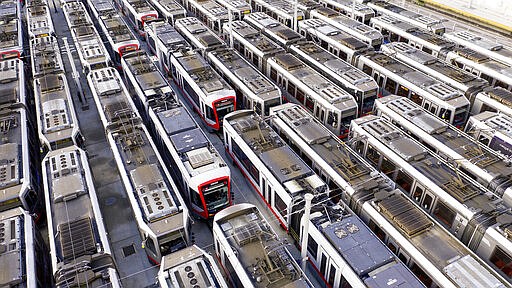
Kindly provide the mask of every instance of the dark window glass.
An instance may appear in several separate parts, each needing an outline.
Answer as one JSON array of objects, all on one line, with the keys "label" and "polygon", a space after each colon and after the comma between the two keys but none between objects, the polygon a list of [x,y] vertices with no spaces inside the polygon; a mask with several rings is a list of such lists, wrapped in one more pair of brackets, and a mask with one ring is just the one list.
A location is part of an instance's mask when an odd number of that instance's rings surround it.
[{"label": "dark window glass", "polygon": [[286,219],[287,213],[287,206],[286,204],[280,197],[276,192],[275,195],[275,206],[278,212]]},{"label": "dark window glass", "polygon": [[491,263],[492,263],[500,270],[506,275],[510,278],[512,278],[512,257],[505,252],[499,247],[496,247],[492,254],[490,258]]},{"label": "dark window glass", "polygon": [[440,201],[438,201],[438,202],[435,209],[434,210],[434,216],[438,219],[448,227],[451,227],[455,219],[456,215],[446,204]]},{"label": "dark window glass", "polygon": [[312,258],[316,260],[318,249],[318,245],[314,239],[310,235],[308,238],[308,247],[307,247],[310,254]]},{"label": "dark window glass", "polygon": [[411,177],[406,173],[401,170],[400,169],[397,173],[397,176],[395,181],[402,189],[408,193],[410,193],[413,181],[412,177]]},{"label": "dark window glass", "polygon": [[370,145],[368,145],[368,147],[366,157],[376,166],[378,165],[380,157],[380,153]]}]

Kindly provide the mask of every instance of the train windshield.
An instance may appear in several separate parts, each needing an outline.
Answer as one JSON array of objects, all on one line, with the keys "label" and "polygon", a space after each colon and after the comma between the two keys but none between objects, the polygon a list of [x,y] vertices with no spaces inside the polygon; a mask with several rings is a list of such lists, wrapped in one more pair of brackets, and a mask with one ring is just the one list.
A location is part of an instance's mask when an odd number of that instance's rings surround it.
[{"label": "train windshield", "polygon": [[270,99],[265,101],[264,107],[265,113],[264,115],[266,116],[270,114],[270,108],[277,106],[281,104],[281,98],[273,98],[275,99]]},{"label": "train windshield", "polygon": [[365,92],[363,96],[359,95],[363,92],[359,91],[357,93],[357,99],[363,98],[361,108],[362,114],[366,114],[370,112],[373,108],[374,103],[377,97],[377,89],[376,89],[369,91]]},{"label": "train windshield", "polygon": [[219,102],[215,103],[215,108],[217,113],[218,121],[221,123],[225,115],[226,115],[234,111],[234,103],[233,99],[227,99]]},{"label": "train windshield", "polygon": [[463,126],[466,119],[467,113],[467,106],[459,108],[458,107],[455,111],[454,119],[452,124],[458,128],[464,127]]},{"label": "train windshield", "polygon": [[202,192],[205,200],[208,212],[211,214],[215,213],[228,205],[229,201],[228,196],[228,181],[226,180],[216,182],[212,183],[203,188]]},{"label": "train windshield", "polygon": [[158,241],[160,248],[161,255],[166,255],[184,248],[187,246],[185,233],[181,228],[180,230],[172,232],[171,233],[164,236],[158,238]]}]

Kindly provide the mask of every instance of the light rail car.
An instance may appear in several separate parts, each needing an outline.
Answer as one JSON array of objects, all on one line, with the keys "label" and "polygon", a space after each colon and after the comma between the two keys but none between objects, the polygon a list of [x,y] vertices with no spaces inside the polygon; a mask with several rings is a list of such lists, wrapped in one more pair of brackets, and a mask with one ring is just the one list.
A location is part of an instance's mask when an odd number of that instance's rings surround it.
[{"label": "light rail car", "polygon": [[174,80],[192,105],[194,109],[200,116],[208,127],[212,130],[217,131],[221,129],[223,117],[236,109],[236,92],[196,51],[180,51],[173,54],[171,58],[171,74]]},{"label": "light rail car", "polygon": [[[379,173],[344,142],[339,139],[310,115],[304,108],[289,103],[271,109],[270,124],[282,137],[321,178],[326,181],[335,197],[350,205],[368,226],[407,267],[428,287],[461,287],[468,283],[477,286],[501,285],[500,280],[490,268],[446,230],[402,194],[387,177]],[[315,260],[314,265],[327,268],[322,273],[326,275],[331,267],[321,263],[339,263],[330,245],[346,248],[348,239],[339,235],[351,235],[348,223],[357,223],[354,216],[345,215],[348,209],[343,212],[317,207],[311,213],[311,221],[318,230],[313,229],[310,233],[313,238],[308,248],[311,257]],[[388,264],[378,270],[385,275],[384,279],[392,279],[397,276]],[[364,276],[369,270],[357,268],[358,276],[365,281],[366,287],[373,287],[374,282]],[[350,259],[347,250],[338,248],[342,257]],[[414,281],[404,285],[397,281],[391,285],[414,287]],[[372,245],[372,253],[385,253],[376,245]],[[378,281],[381,277],[369,272],[372,280]],[[398,188],[408,182],[397,181]],[[438,243],[444,243],[443,250],[437,247]],[[360,231],[367,227],[357,225]],[[452,274],[459,269],[460,274]],[[324,234],[324,239],[320,238],[320,234]],[[393,172],[400,174],[400,169]],[[360,262],[352,260],[352,264]],[[343,269],[345,276],[347,271]]]},{"label": "light rail car", "polygon": [[512,157],[512,117],[501,113],[497,113],[486,111],[470,117],[465,127],[465,131],[479,142],[509,157]]},{"label": "light rail car", "polygon": [[247,16],[244,21],[248,23],[255,28],[261,31],[262,34],[268,37],[285,48],[292,44],[300,42],[304,42],[306,40],[297,32],[296,32],[291,28],[283,24],[266,14],[262,12],[254,12]]},{"label": "light rail car", "polygon": [[150,0],[151,3],[155,8],[160,16],[160,18],[164,18],[167,22],[173,25],[177,19],[179,19],[187,17],[187,12],[184,7],[174,0]]},{"label": "light rail car", "polygon": [[110,246],[93,181],[92,175],[85,152],[75,145],[49,152],[42,162],[43,180],[47,217],[49,240],[52,273],[56,287],[84,286],[99,287],[104,285],[112,287],[121,287],[120,279],[117,274],[113,252]]},{"label": "light rail car", "polygon": [[192,49],[185,39],[175,29],[172,25],[162,20],[159,20],[148,23],[145,27],[146,33],[146,39],[149,49],[158,59],[159,68],[167,74],[170,74],[170,69],[171,57],[174,52],[184,49]]},{"label": "light rail car", "polygon": [[367,25],[349,17],[341,14],[329,8],[324,7],[315,9],[310,12],[310,19],[318,19],[322,20],[331,25],[347,33],[372,46],[375,50],[379,50],[381,45],[383,42],[383,37],[381,33],[373,28]]},{"label": "light rail car", "polygon": [[472,138],[458,129],[424,110],[411,100],[398,96],[390,95],[376,101],[374,110],[375,114],[389,120],[395,125],[411,135],[430,150],[436,153],[446,160],[454,164],[463,172],[480,183],[503,199],[506,204],[512,207],[512,170],[510,161]]},{"label": "light rail car", "polygon": [[389,1],[378,0],[376,1],[371,1],[365,4],[375,11],[377,16],[384,15],[388,15],[396,18],[411,24],[417,27],[428,30],[435,34],[439,35],[443,35],[446,29],[443,23],[443,20],[435,19],[431,17],[424,14],[420,14],[406,9],[402,7],[389,2]]},{"label": "light rail car", "polygon": [[57,38],[54,36],[48,36],[32,39],[30,41],[31,65],[33,77],[42,77],[47,74],[62,73],[64,72],[64,67],[61,54],[61,51],[59,47]]},{"label": "light rail car", "polygon": [[358,55],[359,56],[373,50],[369,44],[359,40],[338,28],[335,27],[328,24],[324,21],[319,19],[310,19],[299,22],[299,31],[302,36],[317,43],[322,47],[343,60],[354,65]]},{"label": "light rail car", "polygon": [[504,89],[500,87],[490,87],[483,90],[483,91],[477,94],[472,105],[471,114],[476,115],[486,111],[497,112],[505,114],[512,117],[512,92]]},{"label": "light rail car", "polygon": [[162,288],[184,287],[186,282],[199,287],[212,288],[227,288],[229,287],[225,281],[219,267],[211,255],[196,245],[193,245],[165,256],[162,261],[158,275],[158,282]]},{"label": "light rail car", "polygon": [[381,95],[394,94],[409,98],[413,101],[427,110],[458,127],[462,127],[465,123],[469,115],[470,109],[470,102],[462,93],[447,85],[442,81],[436,79],[382,52],[371,52],[359,57],[357,61],[357,67],[367,74],[372,76],[377,82],[381,90]]},{"label": "light rail car", "polygon": [[87,77],[107,138],[129,199],[142,240],[142,245],[150,261],[155,264],[159,264],[163,256],[186,247],[189,242],[189,231],[190,227],[188,209],[168,171],[147,129],[143,124],[138,112],[119,74],[116,69],[110,67],[92,71]]},{"label": "light rail car", "polygon": [[216,215],[213,222],[213,239],[215,246],[215,251],[232,287],[252,288],[261,287],[291,287],[312,288],[313,286],[305,274],[299,267],[293,257],[266,220],[255,205],[244,203],[227,208]]},{"label": "light rail car", "polygon": [[359,22],[369,25],[370,19],[374,17],[375,13],[373,9],[364,4],[359,2],[366,2],[364,1],[357,1],[354,4],[354,0],[320,0],[321,3],[326,7],[334,10],[354,19]]},{"label": "light rail car", "polygon": [[492,267],[506,281],[510,281],[511,271],[505,263],[510,263],[512,252],[512,246],[508,231],[511,224],[510,210],[501,199],[497,197],[484,187],[464,174],[458,172],[457,168],[444,161],[440,156],[430,151],[385,119],[371,115],[354,120],[351,125],[351,146],[368,160],[371,164],[396,182],[400,183],[405,195],[412,200],[441,225]]},{"label": "light rail car", "polygon": [[[0,3],[0,61],[5,59],[14,58],[20,58],[23,53],[23,38],[24,40],[23,31],[25,26],[23,23],[21,7],[21,2],[14,0],[5,0]],[[29,28],[29,35],[31,30]]]},{"label": "light rail car", "polygon": [[55,36],[55,31],[53,21],[51,15],[50,9],[46,0],[42,0],[38,1],[28,1],[26,11],[27,24],[29,39],[44,37]]},{"label": "light rail car", "polygon": [[133,28],[141,37],[145,38],[145,33],[144,28],[146,24],[159,18],[159,15],[155,8],[152,7],[147,0],[113,0],[113,1],[127,18],[128,18]]},{"label": "light rail car", "polygon": [[101,31],[104,38],[107,42],[105,46],[114,62],[118,65],[120,65],[122,56],[131,51],[139,50],[140,43],[125,22],[120,14],[119,15],[112,2],[105,0],[88,0],[88,7],[96,21],[97,25]]},{"label": "light rail car", "polygon": [[181,34],[194,48],[199,50],[203,57],[206,58],[207,53],[216,49],[225,47],[226,45],[222,39],[218,36],[204,24],[194,17],[188,17],[177,20],[174,26],[177,31],[181,33]]},{"label": "light rail car", "polygon": [[498,41],[489,39],[468,31],[453,31],[455,32],[446,33],[444,36],[448,39],[456,43],[461,46],[466,47],[495,60],[504,63],[508,65],[512,65],[512,48],[496,42]]},{"label": "light rail car", "polygon": [[123,61],[123,68],[128,85],[130,95],[137,95],[134,99],[154,136],[157,144],[162,152],[163,157],[169,168],[174,174],[176,181],[180,186],[182,193],[188,200],[194,214],[204,219],[209,219],[217,212],[231,204],[231,195],[230,170],[218,152],[205,135],[186,109],[179,101],[169,85],[145,53],[138,53],[137,57],[130,55]]},{"label": "light rail car", "polygon": [[62,9],[66,19],[69,28],[84,71],[86,74],[91,70],[109,66],[111,61],[106,48],[98,33],[90,16],[82,2],[74,1],[70,1],[65,3],[64,2]]}]

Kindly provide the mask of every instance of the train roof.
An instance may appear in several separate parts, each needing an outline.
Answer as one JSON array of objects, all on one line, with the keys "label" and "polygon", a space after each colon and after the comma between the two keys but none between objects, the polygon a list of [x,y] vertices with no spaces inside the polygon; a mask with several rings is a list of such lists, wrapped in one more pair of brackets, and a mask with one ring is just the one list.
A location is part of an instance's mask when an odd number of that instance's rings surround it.
[{"label": "train roof", "polygon": [[106,17],[102,19],[102,20],[108,32],[108,36],[112,39],[115,44],[128,41],[133,41],[137,40],[123,19],[120,15],[114,15],[108,18]]},{"label": "train roof", "polygon": [[273,60],[281,67],[300,81],[319,95],[330,104],[342,108],[355,108],[356,104],[354,99],[349,93],[335,85],[313,69],[306,65],[296,57],[289,53],[279,54],[271,58]]},{"label": "train roof", "polygon": [[437,46],[439,50],[440,49],[450,49],[454,48],[455,44],[447,39],[443,37],[433,33],[427,30],[420,28],[409,23],[388,15],[382,15],[384,16],[375,17],[370,21],[376,22],[380,22],[388,25],[393,32],[398,31],[409,34],[422,40]]},{"label": "train roof", "polygon": [[263,100],[275,99],[281,97],[281,90],[252,65],[243,58],[235,51],[231,49],[224,49],[211,52],[210,57],[214,57],[218,59],[221,65],[223,65],[227,71],[223,74],[230,72],[246,86],[253,93]]},{"label": "train roof", "polygon": [[190,0],[192,1],[188,1],[189,5],[193,5],[197,7],[198,9],[202,10],[201,12],[206,15],[206,17],[215,21],[218,20],[228,20],[229,17],[227,8],[219,4],[215,1],[211,0],[203,0],[205,1],[197,0]]},{"label": "train roof", "polygon": [[50,143],[63,139],[72,139],[73,127],[77,125],[75,113],[72,102],[67,80],[65,74],[50,74],[39,78],[35,79],[36,98],[38,103],[38,116],[41,127],[39,132],[43,133]]},{"label": "train roof", "polygon": [[317,32],[307,32],[318,37],[323,37],[331,39],[336,42],[353,50],[366,50],[368,47],[370,45],[348,34],[340,29],[333,26],[320,19],[309,19],[298,22],[301,29],[311,29]]},{"label": "train roof", "polygon": [[156,12],[150,4],[145,0],[122,0],[125,1],[133,8],[136,13],[141,13]]},{"label": "train roof", "polygon": [[470,117],[476,120],[482,122],[491,129],[499,132],[507,136],[512,138],[512,117],[502,113],[496,113],[488,111]]},{"label": "train roof", "polygon": [[398,14],[398,15],[402,16],[409,21],[418,23],[427,27],[434,27],[434,28],[439,26],[444,27],[441,20],[435,19],[426,15],[417,13],[404,8],[389,2],[385,1],[376,1],[368,4],[370,7],[374,7],[376,8],[380,7],[392,13]]},{"label": "train roof", "polygon": [[16,58],[7,59],[0,62],[0,107],[5,106],[10,106],[17,103],[22,103],[23,105],[26,101],[25,96],[25,80],[24,65],[22,61]]},{"label": "train roof", "polygon": [[186,41],[181,34],[176,31],[173,26],[166,21],[151,21],[145,25],[147,29],[151,30],[156,36],[159,42],[163,44],[166,48],[173,51],[183,47],[184,49],[190,45]]},{"label": "train roof", "polygon": [[[490,182],[496,177],[501,177],[512,178],[512,170],[507,162],[500,156],[487,147],[481,144],[465,133],[444,121],[434,115],[429,113],[407,98],[398,96],[388,96],[376,100],[376,107],[385,114],[392,118],[396,117],[379,109],[379,105],[383,105],[404,118],[415,126],[447,147],[443,149],[437,147],[447,158],[451,158],[451,154],[448,150],[452,150],[463,158],[468,160],[485,171],[481,171],[481,174],[474,176],[488,178],[483,174],[487,173],[493,176]],[[427,139],[422,139],[428,143]],[[453,160],[459,159],[459,156]]]},{"label": "train roof", "polygon": [[64,68],[58,43],[57,38],[53,36],[49,36],[45,37],[41,37],[35,38],[30,40],[30,45],[32,56],[31,58],[32,62],[33,76],[41,76],[47,74],[55,73],[64,72]]},{"label": "train roof", "polygon": [[507,90],[501,87],[486,87],[488,88],[484,89],[482,93],[486,96],[503,104],[507,106],[512,108],[512,91]]},{"label": "train roof", "polygon": [[15,47],[19,46],[19,33],[18,29],[19,25],[18,19],[12,19],[14,20],[10,20],[10,22],[1,24],[0,27],[0,50],[10,50],[9,48]]},{"label": "train roof", "polygon": [[375,169],[363,162],[360,158],[355,156],[351,149],[342,141],[321,124],[312,118],[310,114],[306,112],[304,108],[294,104],[285,104],[289,106],[282,105],[279,109],[273,108],[275,115],[281,119],[287,125],[292,128],[295,133],[325,161],[329,164],[329,166],[347,182],[354,187],[361,185],[360,189],[371,190],[377,188],[379,184],[373,175]]},{"label": "train roof", "polygon": [[250,13],[252,9],[250,5],[245,1],[241,0],[219,0],[218,2],[225,6],[227,8],[235,11],[239,11],[243,13],[244,14],[250,14]]},{"label": "train roof", "polygon": [[[266,37],[261,35],[259,31],[252,27],[248,23],[241,21],[234,21],[230,24],[232,25],[234,34],[240,38],[248,42],[252,47],[248,47],[262,57],[284,52],[284,49],[280,46]],[[224,24],[224,30],[230,31],[230,29],[228,24]]]},{"label": "train roof", "polygon": [[447,38],[463,46],[470,48],[490,57],[502,62],[512,65],[512,48],[504,46],[504,45],[496,42],[496,41],[483,37],[471,32],[467,31],[454,31],[443,35]]},{"label": "train roof", "polygon": [[[474,63],[472,66],[477,65],[482,65],[485,69],[489,69],[493,71],[483,70],[481,68],[477,68],[485,74],[493,74],[495,71],[509,79],[504,81],[508,83],[512,83],[512,66],[492,59],[485,55],[469,48],[465,47],[456,47],[451,50],[456,56],[464,58]],[[497,75],[493,75],[493,77],[500,77]]]},{"label": "train roof", "polygon": [[456,82],[464,84],[467,89],[463,90],[465,92],[472,88],[481,87],[489,85],[487,81],[478,77],[473,74],[446,63],[438,59],[432,55],[422,51],[405,43],[399,42],[392,42],[394,43],[384,44],[382,50],[387,53],[396,57],[395,55],[399,55],[408,59],[415,63],[429,68],[437,72],[450,78]]},{"label": "train roof", "polygon": [[297,32],[273,18],[266,14],[262,12],[254,12],[244,17],[245,21],[252,24],[256,28],[261,30],[265,34],[270,34],[274,38],[287,45],[290,43],[296,42],[304,38]]},{"label": "train roof", "polygon": [[94,7],[90,7],[95,10],[99,17],[100,16],[108,16],[106,17],[112,16],[117,14],[117,11],[116,11],[112,2],[107,0],[88,0],[90,4]]},{"label": "train roof", "polygon": [[[226,208],[217,214],[214,221],[214,229],[217,224],[219,231],[222,235],[223,246],[230,245],[224,249],[236,251],[236,257],[229,257],[235,259],[240,262],[241,266],[235,266],[245,270],[247,276],[255,287],[281,287],[285,288],[294,287],[300,288],[311,287],[304,275],[287,249],[284,241],[278,238],[277,234],[273,230],[260,212],[255,206],[247,204],[242,204]],[[274,267],[271,273],[267,272],[267,267]],[[281,278],[273,278],[277,276]]]},{"label": "train roof", "polygon": [[165,95],[173,92],[166,80],[151,60],[146,52],[142,51],[135,51],[124,56],[123,59],[127,65],[130,72],[136,80],[146,97],[154,97],[157,95]]},{"label": "train roof", "polygon": [[[441,81],[434,78],[407,65],[393,57],[382,52],[375,51],[362,56],[369,59],[374,63],[390,71],[419,87],[420,87],[437,98],[443,101],[455,100],[463,97],[460,92]],[[469,102],[464,97],[464,101]]]},{"label": "train roof", "polygon": [[[335,5],[332,4],[337,4],[336,6],[337,6],[343,7],[346,11],[351,11],[353,4],[354,0],[321,0],[321,2],[324,2],[329,3],[333,6],[335,6]],[[372,9],[368,6],[364,4],[356,2],[355,5],[355,11],[368,15],[375,15],[375,13],[373,9]]]},{"label": "train roof", "polygon": [[179,4],[176,1],[172,0],[157,0],[159,1],[152,0],[153,5],[158,5],[162,7],[164,11],[161,11],[166,14],[176,15],[180,14],[182,15],[186,15],[186,10]]},{"label": "train roof", "polygon": [[28,143],[24,143],[23,139],[28,137],[26,135],[28,127],[27,122],[28,120],[24,110],[19,109],[17,110],[6,109],[0,111],[0,130],[2,134],[0,141],[0,189],[2,189],[2,197],[0,197],[0,202],[7,200],[14,199],[20,195],[22,189],[28,189],[30,176],[28,157]]},{"label": "train roof", "polygon": [[231,88],[224,79],[217,74],[213,69],[206,61],[206,60],[194,51],[188,51],[177,59],[186,72],[192,79],[200,88],[206,94],[215,92],[220,90],[231,89]]},{"label": "train roof", "polygon": [[312,42],[306,42],[304,43],[298,43],[289,48],[296,53],[295,51],[299,51],[302,55],[301,57],[310,58],[324,66],[335,75],[340,77],[351,84],[362,90],[378,89],[377,83],[369,76],[360,70],[351,65],[345,61],[334,56],[318,45]]},{"label": "train roof", "polygon": [[33,233],[34,226],[26,223],[32,223],[31,217],[20,209],[13,209],[1,212],[0,213],[0,265],[2,268],[0,271],[0,285],[4,287],[30,287],[27,278],[38,277],[35,275],[27,275],[29,270],[35,267],[27,267],[27,260],[30,258],[35,259],[34,247],[29,247],[35,243],[26,242],[27,235]]},{"label": "train roof", "polygon": [[[57,236],[51,237],[50,246],[52,251],[53,267],[57,286],[72,283],[76,285],[84,281],[91,287],[98,287],[110,283],[111,279],[103,277],[108,268],[114,268],[114,260],[107,254],[110,250],[106,236],[100,234],[105,232],[101,215],[96,215],[100,212],[91,175],[84,152],[72,146],[67,148],[49,152],[43,162],[48,217],[49,233]],[[103,254],[98,251],[99,246],[107,253]]]},{"label": "train roof", "polygon": [[[411,165],[420,173],[436,184],[439,188],[448,194],[447,196],[437,195],[442,199],[448,196],[453,198],[459,203],[464,204],[471,212],[471,214],[492,214],[498,211],[506,208],[502,203],[502,201],[489,193],[487,189],[475,183],[460,175],[447,164],[441,161],[431,152],[392,125],[386,120],[373,116],[367,116],[355,120],[351,123],[359,126],[370,135],[374,137],[382,144]],[[393,155],[387,155],[388,158]],[[447,201],[450,199],[443,199]]]},{"label": "train roof", "polygon": [[198,287],[213,288],[217,287],[222,288],[227,287],[227,285],[213,257],[195,245],[194,245],[164,256],[162,262],[160,269],[160,281],[165,280],[172,287],[185,287],[185,283],[188,282],[192,285],[197,285]]},{"label": "train roof", "polygon": [[336,23],[335,27],[342,29],[347,32],[351,34],[350,29],[355,33],[359,34],[372,40],[381,39],[383,38],[382,34],[378,31],[369,26],[351,18],[347,16],[340,14],[336,11],[326,7],[319,7],[313,11],[329,19],[334,23]]},{"label": "train roof", "polygon": [[30,37],[35,37],[39,35],[46,36],[50,36],[54,31],[52,19],[50,13],[49,6],[45,5],[40,5],[36,6],[27,6],[27,24]]},{"label": "train roof", "polygon": [[[205,25],[196,18],[194,17],[185,17],[187,18],[176,19],[175,26],[178,31],[182,30],[182,34],[187,38],[193,38],[189,39],[195,47],[204,50],[211,50],[216,48],[225,46],[225,44],[219,36],[214,33]],[[190,34],[191,36],[186,35]]]},{"label": "train roof", "polygon": [[[229,118],[225,118],[244,141],[271,172],[283,186],[287,189],[290,194],[294,194],[308,190],[314,190],[325,185],[302,160],[296,156],[289,146],[285,144],[276,132],[275,132],[253,112],[243,111],[242,112],[233,114]],[[304,183],[299,183],[299,181],[304,181]]]}]

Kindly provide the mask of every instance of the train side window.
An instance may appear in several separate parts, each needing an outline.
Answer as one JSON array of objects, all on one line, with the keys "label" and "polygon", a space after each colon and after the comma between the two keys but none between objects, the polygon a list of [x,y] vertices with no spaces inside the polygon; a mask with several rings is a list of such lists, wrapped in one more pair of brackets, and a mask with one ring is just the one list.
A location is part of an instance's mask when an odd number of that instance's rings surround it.
[{"label": "train side window", "polygon": [[430,107],[430,103],[426,101],[425,102],[425,103],[423,107],[424,109],[428,111]]},{"label": "train side window", "polygon": [[440,201],[438,201],[438,202],[435,209],[434,210],[434,216],[447,226],[449,228],[451,227],[455,219],[456,215],[446,204]]},{"label": "train side window", "polygon": [[508,276],[509,278],[512,277],[512,257],[505,252],[499,247],[497,246],[493,252],[490,258],[490,260],[494,265]]},{"label": "train side window", "polygon": [[331,111],[328,112],[327,124],[328,124],[334,128],[337,128],[338,121],[338,114]]},{"label": "train side window", "polygon": [[314,259],[316,261],[318,250],[318,245],[316,241],[315,241],[311,235],[309,235],[308,238],[308,244],[307,248],[313,260]]},{"label": "train side window", "polygon": [[433,103],[429,110],[431,113],[436,114],[438,106],[434,104]]},{"label": "train side window", "polygon": [[432,50],[424,46],[422,49],[422,51],[423,51],[429,54],[432,54]]},{"label": "train side window", "polygon": [[451,118],[451,111],[444,108],[441,108],[440,110],[439,117],[445,120],[448,120],[448,122]]},{"label": "train side window", "polygon": [[409,90],[408,88],[403,86],[404,85],[399,85],[397,92],[397,95],[407,97],[409,94]]},{"label": "train side window", "polygon": [[373,220],[370,220],[368,227],[370,228],[381,241],[385,242],[386,237],[386,233],[377,225],[376,224]]},{"label": "train side window", "polygon": [[295,97],[295,85],[293,83],[289,82],[288,83],[287,90],[290,95],[294,97]]},{"label": "train side window", "polygon": [[409,194],[410,193],[413,181],[412,177],[411,177],[406,173],[401,170],[398,170],[397,176],[395,181],[403,190]]},{"label": "train side window", "polygon": [[259,60],[258,56],[254,56],[256,57],[253,57],[253,64],[256,66],[254,67],[259,67]]},{"label": "train side window", "polygon": [[399,35],[395,33],[391,32],[390,33],[390,42],[397,42],[399,38]]},{"label": "train side window", "polygon": [[274,193],[275,197],[274,199],[276,208],[283,218],[286,218],[287,212],[287,208],[286,204],[277,193]]},{"label": "train side window", "polygon": [[414,263],[411,268],[411,270],[426,287],[431,287],[433,280],[415,263]]},{"label": "train side window", "polygon": [[414,92],[412,92],[411,95],[410,99],[417,104],[421,106],[423,101],[423,97],[419,95]]},{"label": "train side window", "polygon": [[499,112],[495,108],[488,105],[484,103],[483,103],[481,108],[479,112],[480,113],[487,111],[494,112]]},{"label": "train side window", "polygon": [[302,105],[304,102],[304,92],[302,90],[298,89],[297,88],[296,98]]},{"label": "train side window", "polygon": [[203,207],[202,202],[199,196],[199,193],[189,188],[189,193],[192,204],[200,208],[201,212],[203,209]]},{"label": "train side window", "polygon": [[422,203],[422,207],[426,209],[429,212],[434,199],[433,198],[429,193],[426,193],[426,194]]},{"label": "train side window", "polygon": [[[306,107],[311,113],[314,109],[314,103],[313,99],[309,96],[306,96]],[[304,93],[299,89],[297,89],[297,94],[302,93]]]},{"label": "train side window", "polygon": [[387,246],[390,250],[392,253],[396,255],[398,251],[398,249],[396,247],[393,243],[389,242],[387,245]]},{"label": "train side window", "polygon": [[418,202],[419,202],[424,191],[423,187],[422,187],[418,185],[415,189],[413,195],[413,199]]},{"label": "train side window", "polygon": [[328,284],[332,287],[333,287],[336,274],[337,270],[335,266],[331,263],[329,274],[328,280]]},{"label": "train side window", "polygon": [[379,160],[381,155],[380,154],[377,150],[370,145],[368,145],[367,154],[366,152],[366,157],[376,166],[378,166]]},{"label": "train side window", "polygon": [[322,108],[320,115],[320,119],[322,123],[324,122],[325,118],[325,112]]},{"label": "train side window", "polygon": [[275,69],[271,67],[270,70],[270,76],[272,80],[277,81],[277,73],[276,69]]},{"label": "train side window", "polygon": [[481,72],[480,76],[483,80],[484,79],[490,83],[494,82],[493,81],[493,80],[489,75],[482,73]]},{"label": "train side window", "polygon": [[484,135],[480,135],[478,141],[483,144],[487,146],[489,145],[490,140]]},{"label": "train side window", "polygon": [[347,57],[348,55],[344,52],[340,50],[339,53],[339,58],[344,59],[342,60],[348,61]]},{"label": "train side window", "polygon": [[372,68],[369,66],[365,64],[364,63],[362,71],[368,75],[371,75],[372,71]]},{"label": "train side window", "polygon": [[355,150],[360,154],[363,154],[364,152],[365,143],[361,141],[358,141],[355,146]]},{"label": "train side window", "polygon": [[407,265],[408,259],[408,257],[404,254],[401,252],[399,252],[398,257],[403,263]]},{"label": "train side window", "polygon": [[393,162],[390,161],[385,157],[384,156],[382,162],[381,167],[381,171],[385,173],[387,176],[391,178],[391,177],[394,172],[396,168]]},{"label": "train side window", "polygon": [[394,94],[396,90],[396,87],[397,83],[393,80],[388,77],[385,86],[385,90],[392,94]]},{"label": "train side window", "polygon": [[148,237],[147,239],[146,237],[146,241],[145,246],[155,255],[157,255],[156,248],[155,249],[155,244],[152,238]]}]

